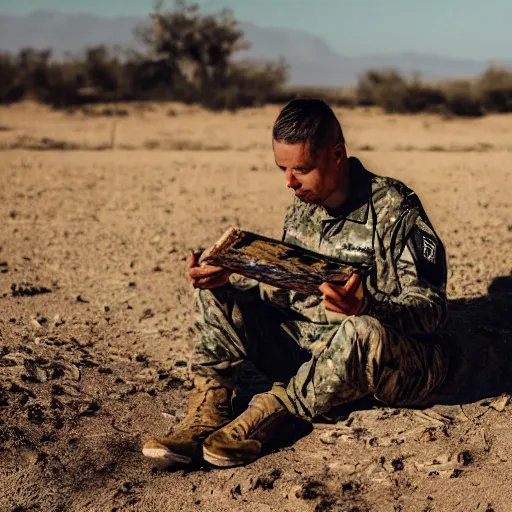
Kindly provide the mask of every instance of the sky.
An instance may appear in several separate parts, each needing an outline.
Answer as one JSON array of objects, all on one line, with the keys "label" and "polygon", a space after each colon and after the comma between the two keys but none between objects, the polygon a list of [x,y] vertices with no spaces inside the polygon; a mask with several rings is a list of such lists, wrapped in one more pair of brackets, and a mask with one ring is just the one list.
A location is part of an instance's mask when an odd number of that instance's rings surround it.
[{"label": "sky", "polygon": [[[370,54],[409,52],[434,54],[443,56],[473,59],[512,59],[512,0],[423,0],[196,0],[206,12],[216,12],[223,8],[231,9],[237,19],[252,22],[260,26],[283,27],[294,27],[322,37],[337,52],[352,56]],[[155,3],[151,0],[90,0],[86,2],[74,0],[0,0],[0,13],[24,14],[37,9],[53,9],[62,11],[88,12],[105,16],[146,16]],[[171,7],[174,2],[167,0],[165,5]]]}]

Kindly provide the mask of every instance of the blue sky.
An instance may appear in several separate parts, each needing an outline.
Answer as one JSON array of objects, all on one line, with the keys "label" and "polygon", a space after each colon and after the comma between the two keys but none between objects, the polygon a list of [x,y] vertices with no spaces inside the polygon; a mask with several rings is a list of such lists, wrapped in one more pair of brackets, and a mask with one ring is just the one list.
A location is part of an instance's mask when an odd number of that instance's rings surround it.
[{"label": "blue sky", "polygon": [[[325,39],[336,51],[349,55],[401,52],[408,51],[457,57],[481,59],[512,59],[512,0],[375,0],[198,0],[206,11],[216,11],[224,7],[231,8],[239,20],[250,21],[261,26],[290,27],[306,30]],[[83,2],[72,0],[0,0],[0,12],[22,14],[38,9],[55,9],[63,11],[84,11],[106,16],[145,16],[153,6],[153,0],[90,0]],[[167,0],[166,5],[172,7],[172,1]]]}]

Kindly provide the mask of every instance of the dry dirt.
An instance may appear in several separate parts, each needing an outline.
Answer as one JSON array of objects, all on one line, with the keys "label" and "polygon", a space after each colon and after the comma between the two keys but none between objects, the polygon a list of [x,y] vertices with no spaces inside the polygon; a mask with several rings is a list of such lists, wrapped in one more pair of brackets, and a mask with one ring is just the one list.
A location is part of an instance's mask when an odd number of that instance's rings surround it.
[{"label": "dry dirt", "polygon": [[140,454],[141,443],[150,436],[165,433],[182,418],[189,381],[187,366],[193,341],[191,291],[185,279],[185,262],[191,249],[211,244],[231,224],[279,237],[285,205],[291,200],[280,172],[274,168],[269,138],[278,109],[274,107],[218,115],[179,105],[125,105],[128,116],[110,117],[98,107],[91,113],[59,114],[28,103],[0,109],[0,511],[229,511],[512,511],[512,407],[509,403],[512,318],[512,116],[495,116],[477,120],[447,120],[424,116],[387,116],[374,111],[339,111],[351,152],[375,173],[397,176],[418,192],[448,250],[451,319],[447,329],[454,352],[452,376],[434,408],[421,411],[378,407],[367,401],[337,412],[337,422],[320,424],[295,443],[240,469],[163,472],[154,470]]}]

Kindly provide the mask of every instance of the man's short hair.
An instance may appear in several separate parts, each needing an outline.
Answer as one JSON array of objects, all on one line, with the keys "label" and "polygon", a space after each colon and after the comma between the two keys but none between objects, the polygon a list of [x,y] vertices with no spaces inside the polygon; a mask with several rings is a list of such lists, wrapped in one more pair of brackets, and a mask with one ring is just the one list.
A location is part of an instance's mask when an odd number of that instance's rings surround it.
[{"label": "man's short hair", "polygon": [[309,143],[312,154],[315,154],[317,150],[329,144],[334,145],[345,141],[340,123],[333,111],[323,100],[311,98],[294,99],[283,108],[274,124],[272,134],[274,141],[291,144],[302,143]]}]

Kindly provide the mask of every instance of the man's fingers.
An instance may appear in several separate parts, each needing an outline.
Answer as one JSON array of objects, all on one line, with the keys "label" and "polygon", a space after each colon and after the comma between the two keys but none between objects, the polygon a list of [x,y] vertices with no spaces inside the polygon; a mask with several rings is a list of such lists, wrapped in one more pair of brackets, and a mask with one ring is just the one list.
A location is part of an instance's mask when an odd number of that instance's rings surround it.
[{"label": "man's fingers", "polygon": [[350,309],[349,305],[345,302],[344,297],[339,295],[336,289],[333,289],[331,285],[327,283],[323,283],[327,286],[322,285],[320,288],[323,294],[323,300],[324,298],[326,308],[332,311],[347,313]]},{"label": "man's fingers", "polygon": [[188,268],[190,269],[198,266],[199,259],[202,253],[203,252],[199,250],[197,251],[193,251],[189,260]]},{"label": "man's fingers", "polygon": [[337,302],[342,298],[338,292],[338,291],[334,286],[329,283],[323,283],[319,288],[319,289],[323,294],[325,297],[331,300],[331,302]]},{"label": "man's fingers", "polygon": [[189,276],[193,279],[199,279],[204,277],[213,276],[225,272],[225,270],[221,267],[206,265],[205,266],[195,267],[189,269]]},{"label": "man's fingers", "polygon": [[341,313],[347,314],[347,312],[342,306],[339,302],[334,302],[328,297],[324,295],[325,308],[331,311]]},{"label": "man's fingers", "polygon": [[206,277],[199,279],[193,281],[193,287],[198,288],[206,289],[219,287],[224,285],[229,282],[229,275],[225,274],[212,277]]},{"label": "man's fingers", "polygon": [[331,284],[333,283],[323,282],[319,287],[320,292],[322,292],[322,294],[332,296],[333,294],[337,294],[337,290],[340,288],[338,286]]},{"label": "man's fingers", "polygon": [[351,276],[348,280],[344,286],[344,290],[345,294],[351,293],[356,290],[359,285],[361,278],[359,274],[354,273]]}]

